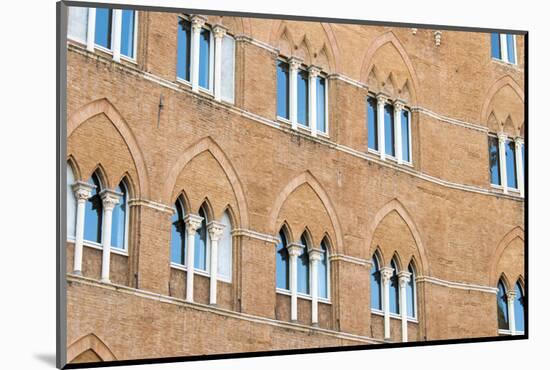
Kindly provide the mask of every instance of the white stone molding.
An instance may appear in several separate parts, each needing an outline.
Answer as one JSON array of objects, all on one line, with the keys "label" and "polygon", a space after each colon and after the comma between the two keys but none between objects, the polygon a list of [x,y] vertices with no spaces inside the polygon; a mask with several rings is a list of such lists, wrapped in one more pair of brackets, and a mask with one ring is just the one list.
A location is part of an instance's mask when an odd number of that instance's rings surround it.
[{"label": "white stone molding", "polygon": [[141,206],[146,207],[162,212],[172,215],[175,213],[175,209],[173,206],[165,205],[165,204],[146,199],[142,199],[135,198],[128,200],[128,205],[131,207]]},{"label": "white stone molding", "polygon": [[383,298],[382,296],[384,319],[384,339],[387,340],[391,338],[390,326],[389,297],[389,292],[390,280],[393,274],[393,268],[385,266],[387,267],[381,267],[380,271],[382,279],[382,288]]},{"label": "white stone molding", "polygon": [[239,228],[237,229],[233,229],[231,232],[232,236],[241,237],[239,236],[244,236],[255,239],[275,244],[278,244],[280,240],[278,236],[274,236],[267,234],[247,229]]},{"label": "white stone molding", "polygon": [[210,238],[210,305],[217,305],[217,278],[218,256],[218,243],[221,236],[222,236],[225,225],[219,222],[215,221],[211,221],[207,226]]},{"label": "white stone molding", "polygon": [[407,305],[407,298],[406,289],[411,277],[411,273],[407,271],[400,271],[398,273],[400,293],[400,308],[402,328],[402,342],[407,342],[408,340]]},{"label": "white stone molding", "polygon": [[344,261],[350,263],[356,264],[362,266],[366,266],[370,268],[371,264],[371,261],[356,257],[340,254],[334,253],[336,254],[330,254],[328,258],[330,262],[337,261]]},{"label": "white stone molding", "polygon": [[121,41],[122,19],[122,9],[113,9],[113,25],[112,38],[113,36],[112,44],[113,60],[120,63],[121,49]]},{"label": "white stone molding", "polygon": [[190,69],[192,90],[197,92],[199,88],[199,83],[200,41],[200,36],[201,30],[207,20],[203,17],[198,15],[193,15],[191,18],[191,48],[190,55],[191,53]]},{"label": "white stone molding", "polygon": [[308,106],[309,110],[309,118],[312,136],[317,136],[317,78],[321,71],[320,67],[312,65],[308,68],[309,76],[308,74],[309,82],[308,80],[309,88],[309,102]]},{"label": "white stone molding", "polygon": [[498,134],[499,150],[499,163],[501,182],[504,194],[508,194],[507,171],[506,167],[505,148],[507,137],[507,135],[502,132]]},{"label": "white stone molding", "polygon": [[412,34],[415,35],[417,34],[418,29],[416,28],[411,28]]},{"label": "white stone molding", "polygon": [[453,289],[457,289],[475,291],[486,293],[494,294],[498,294],[498,289],[493,287],[486,286],[467,283],[449,281],[428,276],[419,276],[414,280],[418,283],[429,283]]},{"label": "white stone molding", "polygon": [[499,35],[500,39],[501,57],[502,60],[506,62],[509,62],[508,57],[508,48],[507,37],[505,33],[500,33]]},{"label": "white stone molding", "polygon": [[434,36],[435,44],[436,47],[439,47],[441,44],[442,31],[438,30],[434,32]]},{"label": "white stone molding", "polygon": [[314,326],[318,324],[318,274],[318,265],[321,260],[324,252],[320,249],[312,248],[308,250],[309,255],[311,283],[310,284],[312,300],[311,311],[311,321]]},{"label": "white stone molding", "polygon": [[93,52],[95,48],[95,34],[96,12],[96,8],[92,7],[88,8],[88,14],[87,35],[87,47],[86,47],[88,51]]},{"label": "white stone molding", "polygon": [[516,335],[515,320],[514,303],[516,296],[515,291],[512,289],[506,292],[507,304],[508,313],[509,325],[510,334],[512,335]]},{"label": "white stone molding", "polygon": [[395,154],[399,165],[403,163],[402,143],[401,120],[401,112],[404,107],[404,102],[400,100],[396,100],[394,103],[394,122],[395,144]]},{"label": "white stone molding", "polygon": [[214,41],[215,39],[214,58],[214,99],[217,101],[221,101],[221,87],[222,57],[222,41],[227,32],[227,28],[221,25],[216,25],[213,27]]},{"label": "white stone molding", "polygon": [[378,137],[378,147],[380,158],[381,160],[385,160],[385,140],[384,117],[384,109],[385,105],[388,100],[387,96],[383,94],[379,94],[376,96],[377,102],[377,115]]},{"label": "white stone molding", "polygon": [[193,302],[194,267],[195,238],[196,231],[200,228],[204,217],[192,214],[187,214],[184,219],[186,226],[187,235],[188,239],[186,247],[187,247],[186,260],[187,273],[186,278],[186,300],[189,302]]},{"label": "white stone molding", "polygon": [[91,195],[91,193],[97,186],[81,181],[77,181],[72,185],[72,189],[77,202],[75,234],[74,260],[73,273],[80,276],[82,272],[83,239],[85,216],[85,208],[86,202]]},{"label": "white stone molding", "polygon": [[297,130],[297,80],[298,70],[300,66],[303,62],[300,58],[292,57],[288,60],[289,64],[289,101],[290,119],[293,130]]},{"label": "white stone molding", "polygon": [[101,281],[104,282],[109,282],[110,266],[111,238],[112,224],[112,214],[113,210],[118,203],[123,194],[119,192],[109,189],[104,189],[99,194],[102,200],[103,206],[102,233],[102,258]]},{"label": "white stone molding", "polygon": [[297,321],[297,257],[301,254],[304,247],[302,244],[296,243],[291,243],[287,245],[289,257],[289,270],[290,280],[291,302],[291,321]]},{"label": "white stone molding", "polygon": [[523,138],[519,137],[515,137],[515,155],[517,183],[520,194],[520,196],[524,197],[525,190],[524,189],[525,185],[524,184],[524,178],[523,159],[523,155],[521,149],[524,144]]}]

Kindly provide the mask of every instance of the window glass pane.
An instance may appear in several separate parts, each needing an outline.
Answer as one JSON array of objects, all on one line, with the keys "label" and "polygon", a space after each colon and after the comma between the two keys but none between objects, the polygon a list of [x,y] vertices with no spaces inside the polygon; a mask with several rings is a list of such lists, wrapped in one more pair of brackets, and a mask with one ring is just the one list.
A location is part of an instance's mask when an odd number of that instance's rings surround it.
[{"label": "window glass pane", "polygon": [[88,9],[89,8],[82,7],[68,7],[68,37],[86,43],[87,37]]},{"label": "window glass pane", "polygon": [[177,44],[177,77],[185,80],[190,81],[190,42],[191,33],[190,26],[189,22],[183,19],[179,19],[178,25]]},{"label": "window glass pane", "polygon": [[490,170],[491,184],[497,185],[501,184],[500,176],[500,172],[499,153],[498,138],[490,136],[488,139],[489,145],[489,166]]},{"label": "window glass pane", "polygon": [[121,37],[121,54],[129,57],[134,59],[134,43],[135,21],[135,11],[131,10],[123,9],[122,12]]},{"label": "window glass pane", "polygon": [[389,309],[391,313],[399,314],[399,286],[396,263],[392,259],[391,265],[393,272],[392,276],[390,280],[389,297],[390,304]]},{"label": "window glass pane", "polygon": [[401,110],[401,130],[402,152],[402,159],[407,162],[410,162],[410,154],[409,131],[409,112],[406,110]]},{"label": "window glass pane", "polygon": [[500,35],[501,34],[495,33],[491,33],[491,54],[492,58],[501,59]]},{"label": "window glass pane", "polygon": [[277,115],[284,118],[289,119],[289,71],[288,64],[284,62],[279,61],[277,65]]},{"label": "window glass pane", "polygon": [[171,262],[177,263],[183,265],[185,264],[185,245],[186,241],[185,234],[184,210],[179,201],[177,201],[175,205],[176,211],[172,216],[171,223]]},{"label": "window glass pane", "polygon": [[367,109],[368,131],[368,147],[374,150],[378,150],[378,137],[377,114],[377,102],[375,98],[369,97],[367,100]]},{"label": "window glass pane", "polygon": [[507,186],[511,188],[517,188],[516,168],[515,151],[515,145],[514,141],[507,140],[505,146],[506,167],[507,179]]},{"label": "window glass pane", "polygon": [[318,296],[324,298],[328,298],[328,290],[327,281],[328,277],[327,262],[328,255],[327,248],[324,240],[321,244],[321,249],[323,252],[320,262],[318,264]]},{"label": "window glass pane", "polygon": [[75,238],[76,210],[76,201],[72,187],[75,181],[73,172],[71,166],[67,163],[67,176],[66,180],[67,202],[67,237]]},{"label": "window glass pane", "polygon": [[117,188],[116,191],[123,194],[119,200],[119,202],[113,210],[112,217],[111,245],[112,247],[121,249],[125,249],[125,239],[127,211],[127,193],[126,188],[122,182]]},{"label": "window glass pane", "polygon": [[289,289],[289,261],[287,247],[286,249],[287,243],[286,238],[284,232],[280,231],[279,236],[280,240],[276,248],[276,287],[283,289]]},{"label": "window glass pane", "polygon": [[321,77],[317,77],[316,97],[317,101],[316,113],[317,117],[317,130],[321,132],[326,132],[326,116],[325,118],[326,109],[325,105],[326,101],[326,80]]},{"label": "window glass pane", "polygon": [[232,261],[232,245],[231,226],[230,219],[227,213],[228,212],[224,212],[220,221],[224,226],[223,232],[219,242],[218,253],[218,273],[220,277],[230,280],[231,279]]},{"label": "window glass pane", "polygon": [[224,36],[222,42],[222,51],[221,74],[221,95],[222,99],[230,103],[234,103],[234,84],[235,56],[234,45],[235,47],[235,42],[233,38],[228,36]]},{"label": "window glass pane", "polygon": [[210,31],[202,27],[200,34],[200,45],[199,68],[199,86],[204,88],[209,89],[210,85]]},{"label": "window glass pane", "polygon": [[370,284],[371,290],[371,308],[375,309],[382,310],[381,289],[381,277],[378,260],[375,255],[373,258],[373,263],[371,269],[371,280]]},{"label": "window glass pane", "polygon": [[412,318],[416,317],[415,308],[415,276],[414,271],[411,265],[410,264],[407,271],[411,274],[409,282],[408,281],[406,289],[407,301],[406,299],[407,305],[407,315]]},{"label": "window glass pane", "polygon": [[301,242],[304,247],[301,253],[298,257],[297,265],[298,285],[297,291],[305,294],[309,294],[309,256],[307,250],[307,246],[306,241],[304,237],[302,237]]},{"label": "window glass pane", "polygon": [[515,327],[516,331],[524,331],[524,298],[521,287],[520,287],[519,283],[516,283],[515,290],[514,309]]},{"label": "window glass pane", "polygon": [[298,112],[297,122],[305,126],[309,126],[308,107],[308,72],[301,70],[299,70],[297,80],[298,78],[297,97],[297,107]]},{"label": "window glass pane", "polygon": [[102,200],[99,194],[101,187],[98,176],[94,173],[88,182],[96,186],[92,191],[90,198],[86,201],[85,212],[84,239],[85,240],[98,243],[101,243],[101,235],[102,213]]},{"label": "window glass pane", "polygon": [[506,35],[507,43],[508,62],[516,64],[515,55],[515,47],[514,36],[510,34],[508,34]]},{"label": "window glass pane", "polygon": [[200,228],[196,231],[195,238],[195,243],[194,266],[196,268],[205,271],[207,270],[206,258],[207,248],[207,221],[205,213],[202,207],[199,212],[199,216],[203,217]]},{"label": "window glass pane", "polygon": [[506,293],[503,283],[499,281],[497,299],[497,303],[498,325],[499,329],[507,330],[509,329],[508,318],[508,313]]},{"label": "window glass pane", "polygon": [[104,8],[96,8],[95,38],[95,44],[103,47],[111,50],[112,13],[112,9]]},{"label": "window glass pane", "polygon": [[385,153],[392,156],[395,156],[394,137],[394,126],[393,105],[385,105],[384,110],[384,119],[385,149]]}]

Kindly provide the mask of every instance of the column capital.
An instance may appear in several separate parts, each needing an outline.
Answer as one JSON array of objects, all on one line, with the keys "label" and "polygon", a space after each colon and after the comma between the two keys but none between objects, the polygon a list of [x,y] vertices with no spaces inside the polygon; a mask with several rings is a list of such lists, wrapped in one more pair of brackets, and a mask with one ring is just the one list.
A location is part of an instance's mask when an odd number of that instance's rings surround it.
[{"label": "column capital", "polygon": [[524,144],[524,140],[521,136],[517,136],[514,141],[515,141],[516,145],[522,145]]},{"label": "column capital", "polygon": [[400,99],[396,99],[394,102],[394,108],[396,111],[400,111],[404,109],[406,102],[404,100]]},{"label": "column capital", "polygon": [[196,29],[199,29],[203,27],[206,22],[206,18],[204,16],[198,15],[193,15],[189,18],[191,18],[192,27]]},{"label": "column capital", "polygon": [[222,37],[226,35],[228,29],[224,26],[220,24],[217,24],[213,26],[213,31],[215,39],[216,38],[224,38]]},{"label": "column capital", "polygon": [[411,273],[407,271],[401,271],[399,272],[398,273],[399,283],[402,288],[404,286],[410,281]]},{"label": "column capital", "polygon": [[309,77],[314,78],[316,78],[320,73],[322,69],[321,68],[321,67],[314,65],[312,65],[308,67]]},{"label": "column capital", "polygon": [[323,250],[322,250],[318,248],[309,248],[308,251],[310,261],[316,260],[314,261],[319,261],[322,259],[323,255]]},{"label": "column capital", "polygon": [[207,224],[207,229],[210,235],[210,239],[213,241],[218,241],[220,238],[222,234],[225,227],[225,225],[220,222],[216,221],[212,221]]},{"label": "column capital", "polygon": [[119,202],[120,198],[124,195],[123,194],[114,190],[110,189],[103,189],[99,194],[102,200],[104,209],[108,210],[112,210]]},{"label": "column capital", "polygon": [[298,243],[291,243],[287,245],[287,250],[290,256],[297,256],[301,254],[304,248],[304,247],[302,244]]},{"label": "column capital", "polygon": [[507,301],[512,303],[512,305],[514,301],[516,296],[516,292],[513,290],[508,290],[506,293],[506,295]]},{"label": "column capital", "polygon": [[382,277],[382,280],[385,282],[390,280],[393,274],[394,269],[390,267],[383,267],[379,269]]},{"label": "column capital", "polygon": [[203,220],[203,217],[196,215],[192,214],[188,214],[184,217],[184,221],[189,231],[193,233],[197,231],[200,227]]},{"label": "column capital", "polygon": [[507,134],[503,132],[499,132],[497,135],[499,142],[503,142],[505,143],[508,138]]},{"label": "column capital", "polygon": [[389,96],[383,93],[379,93],[376,95],[377,103],[378,105],[382,105],[386,103],[389,99]]},{"label": "column capital", "polygon": [[302,59],[295,56],[289,58],[288,61],[290,69],[292,69],[297,70],[303,62],[303,60]]},{"label": "column capital", "polygon": [[95,185],[84,182],[79,180],[74,183],[71,187],[74,193],[75,198],[78,200],[86,200],[91,196],[91,192],[97,187]]}]

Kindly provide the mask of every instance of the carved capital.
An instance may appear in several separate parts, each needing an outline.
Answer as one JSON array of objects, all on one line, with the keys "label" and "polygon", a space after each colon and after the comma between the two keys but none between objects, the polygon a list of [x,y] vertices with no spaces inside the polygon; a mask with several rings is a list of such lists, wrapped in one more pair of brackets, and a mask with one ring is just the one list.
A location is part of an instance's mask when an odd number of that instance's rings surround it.
[{"label": "carved capital", "polygon": [[227,28],[225,26],[218,24],[213,27],[214,38],[223,38],[223,36],[225,36],[227,32]]},{"label": "carved capital", "polygon": [[510,290],[506,292],[506,297],[508,302],[512,304],[513,304],[514,301],[516,297],[516,292],[514,290]]},{"label": "carved capital", "polygon": [[313,78],[317,78],[319,75],[321,71],[321,68],[317,66],[313,65],[312,65],[308,68],[309,76],[309,77]]},{"label": "carved capital", "polygon": [[293,56],[295,57],[292,57],[288,60],[289,66],[291,70],[297,70],[303,62],[304,61],[300,58]]},{"label": "carved capital", "polygon": [[211,221],[207,226],[208,233],[209,231],[210,239],[213,241],[218,241],[223,233],[223,231],[225,227],[225,225],[219,222],[215,221]]},{"label": "carved capital", "polygon": [[515,139],[515,143],[517,147],[518,147],[524,144],[524,139],[522,137],[518,136]]},{"label": "carved capital", "polygon": [[381,275],[383,283],[386,284],[391,278],[393,274],[394,269],[390,267],[382,267],[380,270]]},{"label": "carved capital", "polygon": [[203,219],[200,215],[189,214],[184,217],[184,222],[185,222],[188,233],[194,234],[201,226]]},{"label": "carved capital", "polygon": [[318,248],[311,248],[307,250],[309,255],[310,261],[320,261],[323,257],[323,250],[322,250]]},{"label": "carved capital", "polygon": [[406,286],[407,283],[409,283],[411,277],[411,273],[407,271],[401,271],[397,273],[399,274],[398,275],[400,287],[402,287]]},{"label": "carved capital", "polygon": [[405,105],[405,101],[401,99],[396,99],[394,102],[394,110],[397,112],[399,112],[404,109]]},{"label": "carved capital", "polygon": [[102,200],[104,210],[111,210],[119,203],[120,199],[123,195],[122,193],[109,189],[103,189],[99,194]]},{"label": "carved capital", "polygon": [[505,143],[508,138],[508,136],[503,132],[499,132],[497,136],[498,136],[499,143]]},{"label": "carved capital", "polygon": [[435,46],[438,47],[442,44],[441,43],[442,31],[438,31],[440,30],[434,32]]},{"label": "carved capital", "polygon": [[97,187],[95,185],[84,182],[79,180],[80,181],[76,181],[72,186],[72,189],[74,193],[74,195],[77,201],[85,201],[91,196],[91,192]]},{"label": "carved capital", "polygon": [[193,15],[192,17],[191,15],[191,20],[192,26],[195,30],[199,30],[203,27],[206,22],[206,18],[200,15]]},{"label": "carved capital", "polygon": [[287,245],[287,250],[290,256],[299,256],[302,252],[304,248],[305,247],[301,244],[297,243],[291,243]]},{"label": "carved capital", "polygon": [[384,105],[388,102],[389,98],[386,94],[380,93],[376,95],[377,103],[379,105]]}]

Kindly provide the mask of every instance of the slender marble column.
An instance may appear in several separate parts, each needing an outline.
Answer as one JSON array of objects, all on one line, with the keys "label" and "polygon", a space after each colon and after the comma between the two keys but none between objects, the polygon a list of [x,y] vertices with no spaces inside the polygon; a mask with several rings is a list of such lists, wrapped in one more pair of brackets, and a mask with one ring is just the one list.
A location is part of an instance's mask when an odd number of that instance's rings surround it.
[{"label": "slender marble column", "polygon": [[195,237],[196,231],[200,228],[203,218],[200,216],[191,214],[185,215],[184,221],[186,224],[186,228],[188,240],[186,247],[186,266],[187,270],[186,274],[186,300],[189,302],[193,302],[194,272],[194,263],[195,241]]},{"label": "slender marble column", "polygon": [[500,171],[501,183],[504,193],[506,194],[508,193],[507,172],[506,166],[505,147],[506,142],[507,138],[506,134],[502,133],[498,133],[499,149],[499,157]]},{"label": "slender marble column", "polygon": [[518,136],[515,140],[515,151],[516,169],[518,188],[522,197],[524,196],[524,178],[523,159],[522,148],[524,143],[522,138]]},{"label": "slender marble column", "polygon": [[401,113],[404,106],[403,101],[397,100],[394,104],[394,121],[395,143],[396,147],[395,149],[395,153],[397,160],[398,164],[403,164],[402,141],[402,136],[401,117]]},{"label": "slender marble column", "polygon": [[74,191],[74,195],[77,201],[75,240],[73,273],[77,275],[82,275],[82,264],[83,242],[85,215],[85,208],[86,202],[91,195],[91,193],[96,186],[82,181],[77,181],[72,186],[72,190]]},{"label": "slender marble column", "polygon": [[210,302],[211,305],[217,305],[217,280],[218,258],[218,245],[220,237],[222,236],[225,225],[219,222],[215,221],[211,221],[208,225],[208,230],[210,238]]},{"label": "slender marble column", "polygon": [[297,129],[297,76],[299,67],[303,62],[300,58],[293,57],[289,59],[289,93],[289,102],[290,118],[291,124],[293,129]]},{"label": "slender marble column", "polygon": [[100,194],[103,204],[102,234],[102,259],[101,282],[110,282],[110,258],[111,242],[112,220],[112,213],[114,208],[118,203],[123,194],[109,189],[105,189],[100,192]]},{"label": "slender marble column", "polygon": [[312,136],[317,136],[317,78],[320,72],[320,68],[312,65],[308,68],[309,74],[309,109],[309,118]]},{"label": "slender marble column", "polygon": [[384,112],[384,108],[386,103],[388,99],[385,95],[381,94],[377,94],[377,114],[378,136],[378,146],[380,158],[383,160],[385,159],[385,143]]},{"label": "slender marble column", "polygon": [[390,325],[390,317],[389,304],[390,306],[389,297],[389,290],[390,280],[393,274],[393,268],[389,267],[382,267],[380,270],[382,278],[383,292],[383,302],[384,324],[384,339],[386,340],[391,338]]},{"label": "slender marble column", "polygon": [[199,80],[200,48],[200,36],[201,30],[205,23],[205,18],[201,16],[195,15],[191,17],[192,28],[191,26],[191,59],[190,63],[191,79],[192,90],[196,92],[199,90]]},{"label": "slender marble column", "polygon": [[410,281],[411,273],[404,271],[400,271],[398,274],[399,279],[400,295],[400,309],[402,325],[402,342],[408,342],[408,334],[407,311],[407,298],[406,289],[407,285]]},{"label": "slender marble column", "polygon": [[296,243],[290,243],[287,247],[288,252],[290,261],[289,262],[290,283],[291,297],[291,321],[297,321],[297,257],[301,254],[304,247],[303,245]]},{"label": "slender marble column", "polygon": [[318,265],[321,260],[323,255],[323,251],[321,249],[311,248],[308,253],[309,253],[310,268],[311,274],[311,282],[310,282],[312,301],[311,309],[312,325],[318,325],[318,278],[319,280],[318,271]]},{"label": "slender marble column", "polygon": [[506,292],[507,302],[508,312],[509,324],[509,328],[511,335],[516,335],[515,322],[514,302],[515,298],[515,292],[513,289]]},{"label": "slender marble column", "polygon": [[222,61],[222,42],[227,30],[224,26],[220,25],[216,25],[213,29],[215,44],[215,49],[214,51],[215,55],[214,62],[214,97],[216,101],[221,101],[221,90],[222,86],[221,83]]}]

